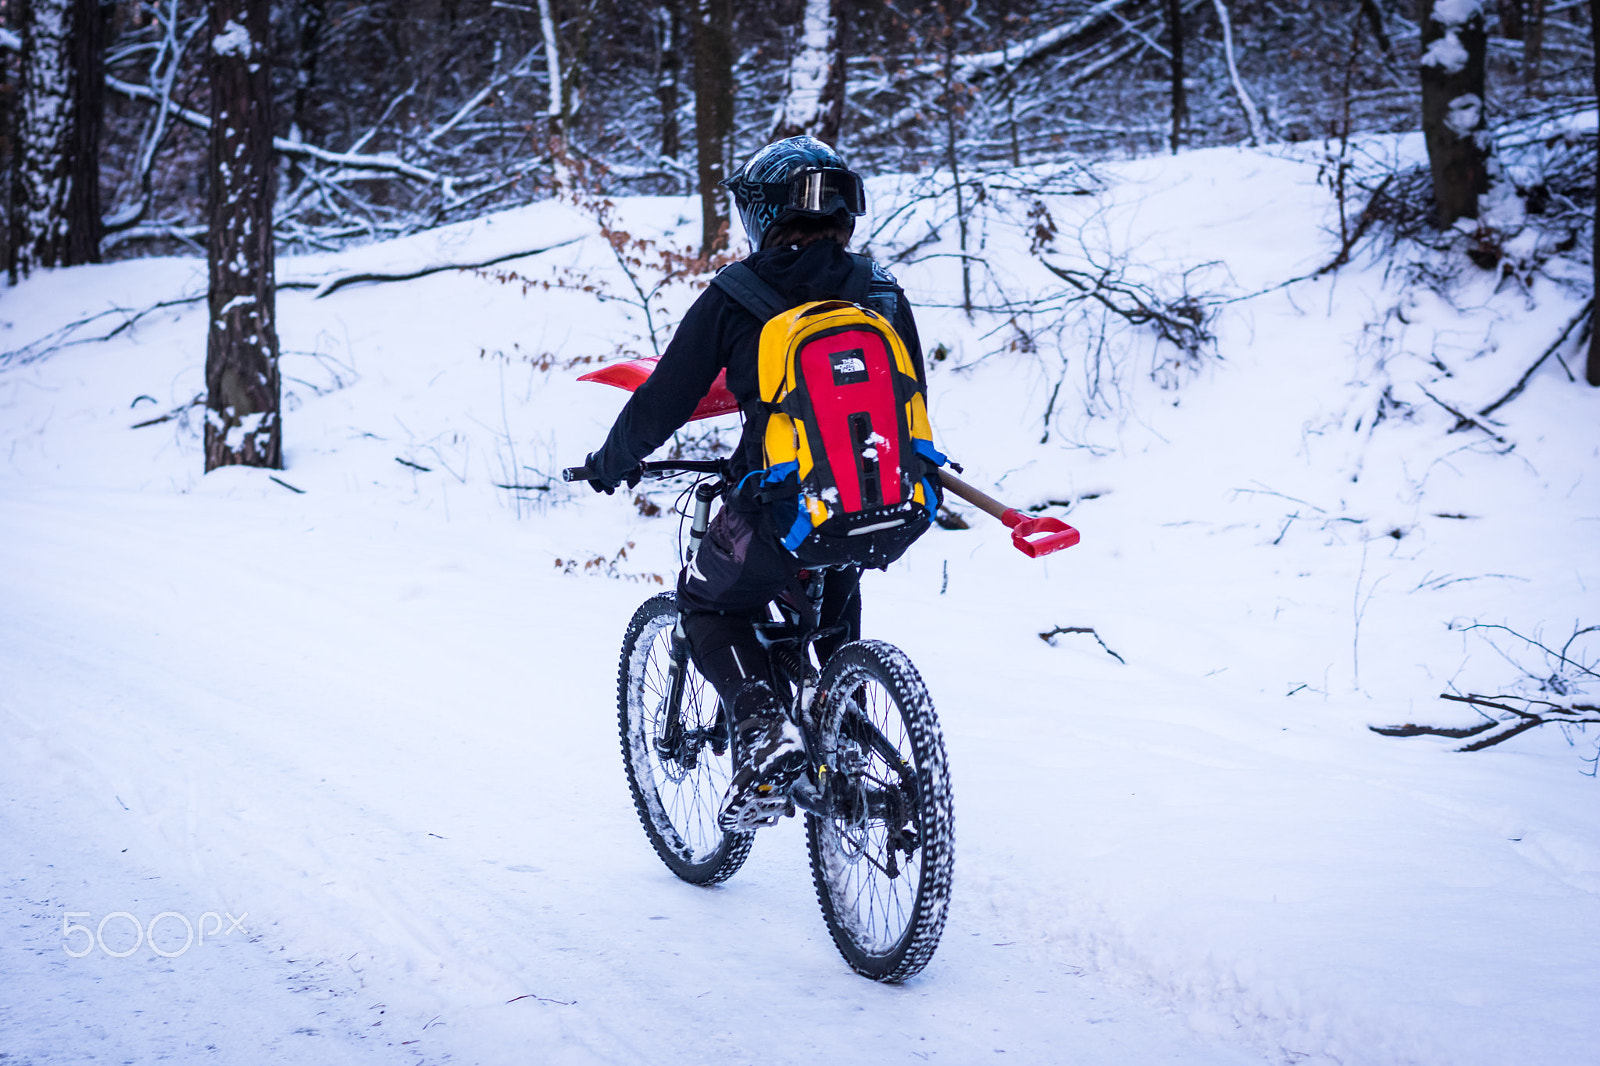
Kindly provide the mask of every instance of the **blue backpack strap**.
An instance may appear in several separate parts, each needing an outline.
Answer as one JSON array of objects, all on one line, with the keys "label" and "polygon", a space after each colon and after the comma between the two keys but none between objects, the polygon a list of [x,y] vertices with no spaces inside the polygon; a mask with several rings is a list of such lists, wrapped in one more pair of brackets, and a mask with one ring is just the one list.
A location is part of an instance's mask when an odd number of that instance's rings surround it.
[{"label": "blue backpack strap", "polygon": [[789,310],[792,304],[782,298],[780,294],[743,262],[737,262],[726,267],[713,277],[710,283],[720,289],[742,307],[763,323]]}]

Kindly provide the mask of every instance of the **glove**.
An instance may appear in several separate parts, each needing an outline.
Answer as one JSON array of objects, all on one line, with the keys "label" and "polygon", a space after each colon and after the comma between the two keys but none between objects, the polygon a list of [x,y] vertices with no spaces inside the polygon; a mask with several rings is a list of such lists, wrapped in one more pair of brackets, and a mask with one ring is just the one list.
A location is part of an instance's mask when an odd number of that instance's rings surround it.
[{"label": "glove", "polygon": [[611,495],[624,481],[630,489],[637,485],[642,477],[642,468],[636,467],[628,472],[622,480],[605,479],[597,474],[596,453],[590,453],[586,458],[584,466],[585,470],[596,475],[586,479],[588,483],[595,492]]},{"label": "glove", "polygon": [[596,453],[590,453],[585,460],[584,467],[587,472],[597,475],[587,478],[587,483],[597,493],[613,494],[620,482],[599,477],[596,472],[597,468],[595,463]]}]

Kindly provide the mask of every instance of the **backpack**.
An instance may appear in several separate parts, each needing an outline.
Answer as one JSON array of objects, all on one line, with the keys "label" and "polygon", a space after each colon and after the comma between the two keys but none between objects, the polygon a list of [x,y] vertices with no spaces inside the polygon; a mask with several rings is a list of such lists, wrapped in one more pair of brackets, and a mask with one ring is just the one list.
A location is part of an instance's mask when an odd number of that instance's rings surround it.
[{"label": "backpack", "polygon": [[863,304],[840,299],[809,302],[793,307],[744,263],[732,264],[711,282],[764,322],[758,349],[760,409],[767,419],[762,433],[765,468],[750,472],[738,486],[766,506],[776,535],[804,566],[848,564],[882,568],[897,559],[930,526],[940,499],[935,471],[948,461],[933,445],[926,404],[926,387],[888,316],[864,303],[893,310],[894,281],[864,257],[854,256],[857,267],[846,290],[862,293]]}]

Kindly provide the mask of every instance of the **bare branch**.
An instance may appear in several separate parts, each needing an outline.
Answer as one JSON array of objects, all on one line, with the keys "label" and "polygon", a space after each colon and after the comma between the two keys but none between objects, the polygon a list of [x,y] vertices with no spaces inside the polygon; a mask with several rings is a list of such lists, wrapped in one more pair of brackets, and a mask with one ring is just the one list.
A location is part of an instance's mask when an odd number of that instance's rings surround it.
[{"label": "bare branch", "polygon": [[1559,350],[1576,327],[1586,319],[1592,317],[1594,308],[1594,298],[1592,295],[1577,314],[1569,321],[1555,340],[1528,369],[1511,389],[1501,397],[1478,412],[1481,417],[1487,417],[1500,407],[1519,396],[1524,390],[1534,374],[1545,361]]},{"label": "bare branch", "polygon": [[[1457,748],[1458,753],[1484,750],[1544,724],[1584,725],[1600,723],[1600,706],[1588,704],[1561,705],[1549,701],[1504,695],[1485,696],[1476,694],[1462,695],[1441,693],[1439,699],[1471,705],[1485,715],[1486,721],[1468,727],[1452,727],[1409,724],[1394,726],[1369,726],[1370,730],[1385,736],[1408,737],[1428,735],[1459,739],[1482,736],[1471,744]],[[1484,708],[1500,713],[1491,716]],[[1513,701],[1522,705],[1513,707]]]},{"label": "bare branch", "polygon": [[1095,28],[1120,8],[1128,5],[1132,0],[1101,0],[1081,16],[1038,35],[1013,47],[985,53],[956,57],[955,64],[966,81],[976,82],[1003,70],[1014,70],[1042,59],[1070,45],[1078,38]]},{"label": "bare branch", "polygon": [[349,285],[370,282],[391,282],[413,280],[436,273],[452,270],[470,270],[481,269],[514,259],[535,255],[584,240],[587,233],[541,247],[516,250],[473,262],[447,262],[430,264],[413,270],[400,272],[364,271],[337,275],[319,281],[307,280],[283,280],[278,282],[278,289],[311,289],[313,299],[319,299]]},{"label": "bare branch", "polygon": [[1453,433],[1469,428],[1475,428],[1487,433],[1496,443],[1507,444],[1507,440],[1479,421],[1440,399],[1419,383],[1418,388],[1433,402],[1457,418],[1457,423],[1449,432]]},{"label": "bare branch", "polygon": [[[294,158],[307,158],[330,164],[361,170],[392,174],[448,190],[465,179],[456,179],[398,159],[393,156],[335,152],[302,142],[275,136],[272,146],[277,153]],[[108,87],[131,98],[161,104],[161,95],[147,86],[133,84],[109,75],[105,79]],[[211,123],[208,117],[190,109],[174,106],[170,110],[180,120],[198,129],[209,130]]]},{"label": "bare branch", "polygon": [[1074,626],[1070,627],[1055,626],[1050,630],[1038,634],[1040,639],[1052,647],[1056,645],[1056,637],[1065,634],[1085,634],[1093,636],[1097,643],[1110,655],[1120,663],[1126,664],[1126,660],[1119,654],[1110,648],[1093,627]]}]

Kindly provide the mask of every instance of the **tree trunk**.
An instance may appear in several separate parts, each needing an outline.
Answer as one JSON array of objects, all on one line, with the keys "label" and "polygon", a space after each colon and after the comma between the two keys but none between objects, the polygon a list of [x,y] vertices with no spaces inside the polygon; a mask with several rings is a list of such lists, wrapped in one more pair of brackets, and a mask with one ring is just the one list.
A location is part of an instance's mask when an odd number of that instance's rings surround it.
[{"label": "tree trunk", "polygon": [[1361,11],[1365,14],[1383,53],[1388,54],[1391,50],[1392,44],[1384,23],[1383,13],[1378,6],[1376,0],[1360,0]]},{"label": "tree trunk", "polygon": [[100,261],[99,141],[102,123],[104,25],[98,0],[26,0],[21,11],[23,35],[10,270],[13,280],[35,269]]},{"label": "tree trunk", "polygon": [[18,162],[18,144],[16,134],[19,111],[10,58],[6,53],[7,48],[20,52],[20,35],[13,34],[3,43],[8,47],[0,49],[0,172],[9,175],[4,189],[5,219],[4,229],[0,231],[0,263],[4,264],[10,284],[17,284],[16,260],[13,254],[19,234],[19,208],[21,193]]},{"label": "tree trunk", "polygon": [[1543,95],[1542,76],[1542,59],[1545,24],[1545,0],[1527,0],[1523,28],[1524,61],[1523,70],[1526,91],[1530,95],[1538,97]]},{"label": "tree trunk", "polygon": [[679,93],[679,81],[682,64],[680,22],[675,5],[666,3],[657,5],[655,12],[657,43],[656,92],[661,114],[660,154],[666,158],[675,160],[681,150],[681,132],[678,119]]},{"label": "tree trunk", "polygon": [[1170,146],[1172,153],[1176,154],[1184,142],[1187,113],[1183,51],[1184,38],[1182,22],[1181,0],[1163,0],[1163,12],[1168,32],[1168,45],[1170,53],[1171,121]]},{"label": "tree trunk", "polygon": [[965,112],[964,95],[967,85],[956,77],[955,61],[958,45],[956,34],[955,16],[966,13],[964,3],[960,10],[952,11],[951,6],[941,5],[940,10],[943,20],[940,30],[943,61],[942,92],[936,100],[943,114],[946,136],[946,161],[951,171],[962,276],[962,307],[970,322],[972,316],[971,259],[968,254],[969,226],[959,162],[959,140],[961,120]]},{"label": "tree trunk", "polygon": [[1499,0],[1499,35],[1503,38],[1511,40],[1522,40],[1524,36],[1524,0]]},{"label": "tree trunk", "polygon": [[798,39],[788,67],[787,90],[774,116],[770,141],[802,135],[813,136],[832,146],[837,144],[843,115],[845,76],[845,65],[839,21],[839,0],[805,0]]},{"label": "tree trunk", "polygon": [[706,258],[728,247],[730,218],[720,183],[726,175],[729,142],[733,121],[733,93],[731,28],[732,0],[694,0],[694,74],[697,154],[702,210],[701,256]]},{"label": "tree trunk", "polygon": [[271,87],[268,61],[270,0],[211,0],[210,24],[205,33],[211,88],[210,178],[208,203],[209,317],[206,370],[207,406],[204,446],[206,472],[228,464],[282,468],[278,357],[275,317]]},{"label": "tree trunk", "polygon": [[292,130],[301,140],[320,143],[320,130],[310,119],[313,93],[317,86],[318,61],[323,28],[326,21],[324,0],[302,0],[300,12],[293,101]]},{"label": "tree trunk", "polygon": [[1424,0],[1421,72],[1424,132],[1429,156],[1440,228],[1447,228],[1460,218],[1477,218],[1478,198],[1487,188],[1487,140],[1484,134],[1484,110],[1486,38],[1482,0]]},{"label": "tree trunk", "polygon": [[[1600,386],[1600,327],[1597,323],[1597,312],[1592,306],[1589,327],[1589,349],[1586,368],[1586,379],[1591,386]],[[1596,181],[1595,222],[1593,228],[1592,262],[1594,275],[1594,293],[1600,297],[1600,180]],[[1592,46],[1600,51],[1600,0],[1590,0]],[[1597,61],[1594,71],[1595,92],[1600,98],[1600,60]]]}]

